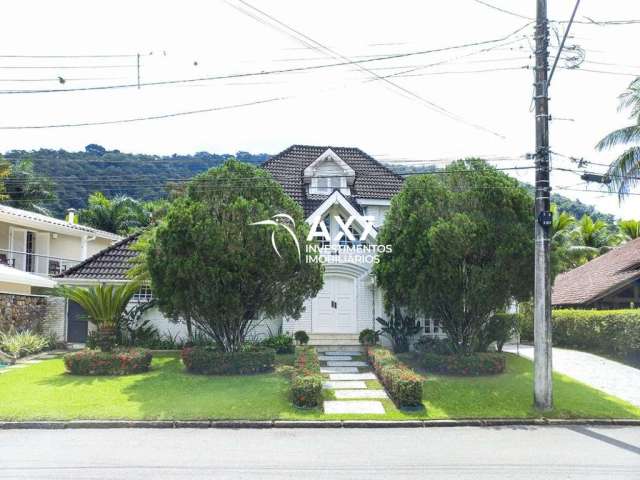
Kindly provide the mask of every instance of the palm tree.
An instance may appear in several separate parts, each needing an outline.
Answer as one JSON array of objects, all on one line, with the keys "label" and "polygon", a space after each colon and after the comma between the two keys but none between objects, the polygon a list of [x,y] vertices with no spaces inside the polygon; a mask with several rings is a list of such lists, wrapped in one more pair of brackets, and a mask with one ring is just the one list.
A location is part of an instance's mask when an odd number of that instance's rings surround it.
[{"label": "palm tree", "polygon": [[640,221],[631,219],[627,220],[621,220],[617,223],[623,235],[629,239],[635,239],[640,237]]},{"label": "palm tree", "polygon": [[599,150],[607,150],[614,147],[628,145],[627,149],[614,160],[611,164],[606,175],[610,181],[609,186],[612,190],[617,191],[620,199],[627,195],[631,189],[637,185],[640,180],[640,76],[631,82],[626,91],[620,95],[619,110],[631,108],[630,119],[634,121],[632,125],[613,131],[603,138],[595,147]]},{"label": "palm tree", "polygon": [[81,306],[98,329],[98,342],[101,350],[106,352],[111,351],[115,342],[116,332],[120,321],[132,297],[139,289],[139,285],[136,281],[124,284],[112,285],[102,284],[88,288],[63,286],[59,289],[63,296]]},{"label": "palm tree", "polygon": [[150,221],[150,216],[141,203],[134,199],[126,196],[117,196],[112,199],[110,199],[100,192],[95,192],[88,197],[88,207],[80,211],[79,218],[80,222],[86,225],[102,230],[119,234],[129,234],[132,230],[148,225]]},{"label": "palm tree", "polygon": [[609,229],[609,225],[601,219],[595,221],[589,216],[585,214],[578,222],[573,233],[573,245],[568,248],[574,258],[577,265],[584,263],[610,250],[615,246],[621,243],[623,239],[619,234],[612,233]]},{"label": "palm tree", "polygon": [[576,221],[574,217],[567,212],[560,212],[557,205],[552,203],[551,208],[552,215],[551,238],[552,272],[553,279],[559,273],[561,273],[573,267],[570,257],[569,249],[572,241],[571,237],[575,226]]}]

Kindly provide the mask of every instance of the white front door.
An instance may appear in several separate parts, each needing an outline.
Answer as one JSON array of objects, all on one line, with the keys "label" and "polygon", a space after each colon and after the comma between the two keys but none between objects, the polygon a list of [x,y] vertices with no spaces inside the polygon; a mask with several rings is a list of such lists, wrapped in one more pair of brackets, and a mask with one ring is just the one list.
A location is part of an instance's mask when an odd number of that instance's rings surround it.
[{"label": "white front door", "polygon": [[312,331],[315,333],[357,333],[357,324],[355,308],[355,296],[354,279],[346,277],[334,275],[326,275],[324,281],[324,285],[322,289],[312,301]]}]

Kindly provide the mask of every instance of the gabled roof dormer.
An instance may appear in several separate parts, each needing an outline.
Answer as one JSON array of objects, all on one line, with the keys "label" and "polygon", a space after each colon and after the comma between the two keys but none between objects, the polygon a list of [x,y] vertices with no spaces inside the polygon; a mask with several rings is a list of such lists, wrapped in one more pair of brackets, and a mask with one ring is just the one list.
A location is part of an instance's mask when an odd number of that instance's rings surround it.
[{"label": "gabled roof dormer", "polygon": [[338,190],[345,195],[350,195],[350,188],[353,184],[355,180],[355,171],[331,149],[327,149],[325,152],[304,169],[304,182],[308,189],[308,194],[325,195],[330,195],[333,191]]}]

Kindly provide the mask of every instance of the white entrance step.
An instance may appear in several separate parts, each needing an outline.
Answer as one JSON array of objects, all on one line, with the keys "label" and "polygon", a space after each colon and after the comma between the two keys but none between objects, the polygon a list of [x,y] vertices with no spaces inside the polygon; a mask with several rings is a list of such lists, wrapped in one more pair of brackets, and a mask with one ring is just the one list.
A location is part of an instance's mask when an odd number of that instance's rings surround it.
[{"label": "white entrance step", "polygon": [[381,389],[349,390],[345,389],[343,390],[337,390],[334,392],[335,398],[339,400],[342,399],[387,399],[388,397],[385,391]]},{"label": "white entrance step", "polygon": [[328,355],[324,354],[326,355],[319,355],[318,359],[321,361],[327,362],[332,361],[348,361],[352,360],[352,356],[348,355]]},{"label": "white entrance step", "polygon": [[383,405],[380,401],[324,401],[324,414],[384,414],[385,412]]},{"label": "white entrance step", "polygon": [[355,347],[350,349],[351,350],[360,351],[359,336],[358,334],[327,333],[326,333],[311,333],[309,336],[309,345],[319,347],[338,347],[331,350],[343,350],[339,347]]},{"label": "white entrance step", "polygon": [[350,361],[326,361],[327,366],[330,367],[365,367],[369,365],[365,362],[361,361],[354,361],[348,360]]},{"label": "white entrance step", "polygon": [[[355,351],[345,350],[343,351],[323,351],[322,354],[323,356],[334,357],[348,356],[349,357],[360,356],[364,353],[361,351]],[[338,358],[334,358],[331,360],[339,360]]]},{"label": "white entrance step", "polygon": [[338,373],[350,374],[348,373],[355,374],[359,372],[358,367],[352,367],[340,366],[338,367],[321,367],[320,372],[324,374],[340,374]]},{"label": "white entrance step", "polygon": [[[345,389],[366,389],[367,387],[365,381],[330,381],[332,380],[323,382],[323,388],[332,390]],[[0,369],[0,374],[2,371]]]},{"label": "white entrance step", "polygon": [[331,373],[329,376],[329,380],[334,381],[348,381],[357,380],[361,381],[366,380],[376,380],[377,378],[374,373],[369,372],[365,373]]}]

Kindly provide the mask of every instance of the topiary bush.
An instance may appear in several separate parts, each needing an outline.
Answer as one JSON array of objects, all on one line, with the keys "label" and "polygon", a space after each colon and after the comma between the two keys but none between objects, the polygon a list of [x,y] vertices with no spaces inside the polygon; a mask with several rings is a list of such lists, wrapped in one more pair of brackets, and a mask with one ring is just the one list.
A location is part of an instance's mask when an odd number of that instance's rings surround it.
[{"label": "topiary bush", "polygon": [[150,367],[152,359],[152,355],[150,351],[142,349],[120,350],[119,351],[105,352],[90,350],[84,350],[66,354],[64,357],[64,362],[68,373],[75,375],[97,376],[116,375],[123,375],[147,372]]},{"label": "topiary bush", "polygon": [[390,397],[399,408],[416,407],[422,407],[423,386],[424,378],[414,372],[408,367],[399,361],[392,352],[382,347],[370,346],[367,350],[367,357],[373,368]]},{"label": "topiary bush", "polygon": [[434,353],[444,355],[452,354],[453,350],[451,344],[449,340],[445,338],[435,338],[426,336],[422,336],[415,342],[414,347],[415,351],[423,353],[429,352],[430,353]]},{"label": "topiary bush", "polygon": [[320,372],[320,365],[317,353],[313,347],[304,347],[298,349],[296,353],[295,371],[292,376],[291,383],[291,394],[293,403],[296,407],[305,408],[315,408],[322,402],[322,388],[323,378]]},{"label": "topiary bush", "polygon": [[291,336],[283,334],[266,338],[260,342],[260,345],[267,348],[271,348],[275,350],[277,354],[291,354],[295,352],[295,347],[293,339]]},{"label": "topiary bush", "polygon": [[294,333],[294,337],[296,341],[299,345],[307,345],[309,341],[309,337],[307,333],[303,330],[299,330]]},{"label": "topiary bush", "polygon": [[211,346],[185,347],[181,352],[181,358],[188,371],[192,373],[208,375],[239,375],[260,373],[273,370],[275,362],[275,349],[258,346],[248,346],[243,351],[235,352],[225,352]]},{"label": "topiary bush", "polygon": [[422,363],[424,367],[428,371],[451,375],[470,376],[490,375],[503,373],[506,366],[506,359],[502,354],[492,353],[475,353],[468,355],[457,354],[451,355],[443,355],[427,352],[422,355]]},{"label": "topiary bush", "polygon": [[359,337],[359,344],[366,346],[371,346],[376,345],[379,341],[380,336],[380,332],[376,331],[372,329],[365,329],[360,332]]}]

